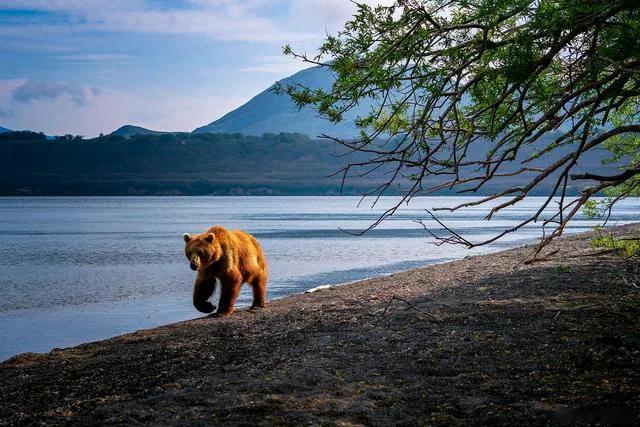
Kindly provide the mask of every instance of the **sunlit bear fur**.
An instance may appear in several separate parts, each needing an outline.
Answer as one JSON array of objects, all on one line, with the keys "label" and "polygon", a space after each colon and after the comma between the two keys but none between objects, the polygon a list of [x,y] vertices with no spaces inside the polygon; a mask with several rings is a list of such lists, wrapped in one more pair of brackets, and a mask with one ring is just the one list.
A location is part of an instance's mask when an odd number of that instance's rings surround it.
[{"label": "sunlit bear fur", "polygon": [[238,230],[227,230],[223,227],[213,226],[203,233],[195,235],[184,234],[185,248],[185,253],[190,262],[191,268],[197,272],[193,295],[193,303],[196,309],[204,313],[212,313],[216,307],[209,301],[215,290],[217,278],[221,283],[221,292],[218,308],[216,315],[227,316],[233,313],[236,299],[243,283],[251,284],[253,291],[253,300],[252,309],[265,307],[266,298],[267,264],[262,250],[256,239],[249,234]]}]

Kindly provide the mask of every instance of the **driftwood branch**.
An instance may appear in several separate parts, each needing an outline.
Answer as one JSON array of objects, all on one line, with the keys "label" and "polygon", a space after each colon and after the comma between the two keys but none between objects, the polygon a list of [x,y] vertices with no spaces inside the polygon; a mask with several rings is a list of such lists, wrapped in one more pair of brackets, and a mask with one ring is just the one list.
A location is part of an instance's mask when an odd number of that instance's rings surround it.
[{"label": "driftwood branch", "polygon": [[430,313],[423,311],[418,308],[412,303],[400,297],[393,295],[389,300],[386,305],[384,309],[374,324],[377,326],[388,311],[391,305],[395,301],[399,301],[404,303],[408,306],[407,310],[411,309],[430,318],[431,319],[436,322],[441,322],[442,320],[438,317]]}]

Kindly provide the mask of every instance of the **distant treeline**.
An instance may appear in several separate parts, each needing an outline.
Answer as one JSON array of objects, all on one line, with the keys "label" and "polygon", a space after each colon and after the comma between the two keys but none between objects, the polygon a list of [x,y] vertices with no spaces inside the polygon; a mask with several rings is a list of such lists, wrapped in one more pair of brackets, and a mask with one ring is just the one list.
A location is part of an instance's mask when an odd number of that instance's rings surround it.
[{"label": "distant treeline", "polygon": [[[325,140],[312,140],[301,134],[265,134],[261,137],[238,134],[178,133],[155,135],[134,135],[129,139],[113,134],[90,139],[72,135],[67,135],[50,138],[41,133],[27,132],[8,132],[0,134],[0,195],[294,195],[323,195],[340,193],[341,177],[333,175],[350,162],[360,162],[370,158],[369,154],[355,152],[348,155],[338,146]],[[354,175],[347,180],[342,193],[359,195],[378,186],[385,178],[384,171],[358,176],[363,170],[354,169]],[[516,176],[496,180],[481,190],[486,193],[505,185],[518,185],[526,176]],[[590,171],[599,171],[601,159],[607,154],[591,151],[582,161]],[[543,183],[533,194],[546,194],[551,184]],[[387,194],[399,194],[403,188],[392,186]],[[451,194],[445,187],[435,194]],[[480,145],[475,156],[484,156]],[[442,176],[439,181],[443,183],[447,176]]]},{"label": "distant treeline", "polygon": [[[339,177],[328,177],[340,169],[344,161],[336,157],[333,145],[325,141],[312,140],[302,134],[265,134],[261,137],[247,136],[239,134],[199,134],[181,133],[157,135],[135,135],[128,139],[114,134],[88,139],[70,135],[47,139],[44,135],[30,132],[10,132],[0,135],[0,195],[203,195],[338,194],[340,185]],[[346,194],[359,194],[367,182],[361,179],[357,184],[345,188]]]},{"label": "distant treeline", "polygon": [[11,131],[0,133],[0,141],[43,141],[47,140],[47,136],[43,132],[38,133],[30,131]]}]

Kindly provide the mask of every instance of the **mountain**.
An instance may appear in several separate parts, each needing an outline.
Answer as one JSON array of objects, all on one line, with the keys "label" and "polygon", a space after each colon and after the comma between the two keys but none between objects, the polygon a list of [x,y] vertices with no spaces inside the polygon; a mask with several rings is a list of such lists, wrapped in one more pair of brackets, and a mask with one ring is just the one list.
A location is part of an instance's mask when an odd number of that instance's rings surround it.
[{"label": "mountain", "polygon": [[3,127],[0,127],[0,133],[11,132],[11,130]]},{"label": "mountain", "polygon": [[156,131],[137,126],[129,125],[124,125],[113,132],[109,135],[114,135],[123,137],[129,139],[134,135],[161,135],[169,133],[169,132]]},{"label": "mountain", "polygon": [[[195,129],[193,133],[241,133],[245,135],[259,136],[265,133],[300,133],[313,138],[323,134],[344,138],[354,137],[359,134],[353,122],[356,116],[366,114],[371,106],[363,103],[345,115],[345,120],[338,124],[334,124],[325,119],[318,117],[318,113],[308,107],[299,111],[288,96],[275,94],[270,88],[262,92],[240,107],[230,112],[221,118],[207,125]],[[299,72],[280,81],[284,86],[295,83],[314,89],[329,89],[335,78],[329,69],[318,67],[313,67]]]}]

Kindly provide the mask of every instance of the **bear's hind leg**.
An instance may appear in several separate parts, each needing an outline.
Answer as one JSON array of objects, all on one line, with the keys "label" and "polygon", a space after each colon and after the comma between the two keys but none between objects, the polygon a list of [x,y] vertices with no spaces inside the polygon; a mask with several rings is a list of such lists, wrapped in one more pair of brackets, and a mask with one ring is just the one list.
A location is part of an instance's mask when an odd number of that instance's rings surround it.
[{"label": "bear's hind leg", "polygon": [[259,276],[251,282],[253,293],[253,302],[251,308],[252,309],[264,308],[266,303],[266,277],[262,276]]}]

